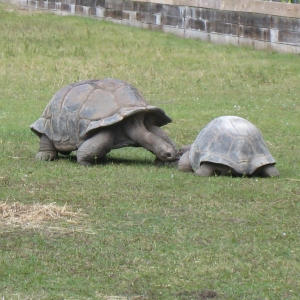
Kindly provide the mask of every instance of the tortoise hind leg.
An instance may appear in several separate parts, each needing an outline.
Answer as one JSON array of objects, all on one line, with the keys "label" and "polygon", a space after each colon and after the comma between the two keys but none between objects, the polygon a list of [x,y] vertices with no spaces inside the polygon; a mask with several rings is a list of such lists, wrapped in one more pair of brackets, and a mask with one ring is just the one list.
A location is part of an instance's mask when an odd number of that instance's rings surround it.
[{"label": "tortoise hind leg", "polygon": [[40,139],[40,145],[39,152],[35,155],[36,159],[47,161],[51,161],[56,159],[58,155],[58,153],[51,140],[44,134],[43,134]]},{"label": "tortoise hind leg", "polygon": [[278,170],[276,169],[274,164],[270,164],[263,166],[256,170],[255,175],[263,177],[279,177],[280,174]]},{"label": "tortoise hind leg", "polygon": [[107,153],[112,149],[114,142],[114,134],[112,129],[100,129],[102,130],[87,140],[81,145],[77,151],[77,160],[80,164],[88,166],[94,165],[99,159],[104,158]]}]

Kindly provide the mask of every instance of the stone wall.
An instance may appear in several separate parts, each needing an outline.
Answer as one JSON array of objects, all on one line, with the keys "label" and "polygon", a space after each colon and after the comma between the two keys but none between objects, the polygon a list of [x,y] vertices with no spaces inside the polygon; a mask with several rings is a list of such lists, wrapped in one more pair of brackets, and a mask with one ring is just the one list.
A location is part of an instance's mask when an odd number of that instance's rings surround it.
[{"label": "stone wall", "polygon": [[249,46],[259,49],[283,52],[300,53],[300,5],[287,3],[249,0],[142,0],[138,1],[122,0],[51,0],[47,1],[39,0],[9,0],[28,9],[41,9],[53,11],[60,14],[73,14],[109,20],[121,24],[159,30],[177,35],[186,38],[194,38],[215,43]]}]

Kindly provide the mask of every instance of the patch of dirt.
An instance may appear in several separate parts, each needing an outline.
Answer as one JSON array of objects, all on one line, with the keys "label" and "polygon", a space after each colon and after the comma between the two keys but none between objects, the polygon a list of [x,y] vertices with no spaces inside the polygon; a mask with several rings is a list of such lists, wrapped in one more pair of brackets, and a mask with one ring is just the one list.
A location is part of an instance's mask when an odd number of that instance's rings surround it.
[{"label": "patch of dirt", "polygon": [[211,299],[217,297],[217,293],[213,291],[209,290],[204,290],[200,291],[183,291],[175,295],[178,297],[182,300],[194,300]]},{"label": "patch of dirt", "polygon": [[96,295],[102,300],[145,300],[146,298],[144,296],[140,295],[130,297],[122,296],[112,296],[100,295]]}]

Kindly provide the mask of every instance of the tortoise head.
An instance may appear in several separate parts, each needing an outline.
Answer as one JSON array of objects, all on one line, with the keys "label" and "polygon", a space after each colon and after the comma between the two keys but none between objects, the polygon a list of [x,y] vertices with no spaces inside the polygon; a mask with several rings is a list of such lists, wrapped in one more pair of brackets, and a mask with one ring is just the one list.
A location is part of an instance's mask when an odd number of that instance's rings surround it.
[{"label": "tortoise head", "polygon": [[153,148],[152,150],[148,149],[150,151],[154,154],[156,155],[157,159],[158,159],[164,162],[171,162],[178,161],[179,157],[178,151],[170,144],[166,142],[166,141],[155,135],[153,135],[153,140],[156,140],[154,144],[153,143]]}]

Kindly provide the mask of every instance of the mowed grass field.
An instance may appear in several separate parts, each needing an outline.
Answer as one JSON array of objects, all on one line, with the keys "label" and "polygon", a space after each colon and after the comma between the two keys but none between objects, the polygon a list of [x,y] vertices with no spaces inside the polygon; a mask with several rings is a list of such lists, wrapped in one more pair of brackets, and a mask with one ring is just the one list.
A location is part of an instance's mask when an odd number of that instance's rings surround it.
[{"label": "mowed grass field", "polygon": [[[300,56],[257,51],[246,48],[214,45],[195,40],[184,40],[171,35],[118,25],[93,19],[23,11],[14,6],[0,4],[0,275],[0,299],[130,299],[195,300],[199,299],[298,300],[300,293],[300,233],[299,229],[300,193],[300,98]],[[124,148],[110,152],[106,163],[89,168],[76,164],[75,154],[52,162],[35,161],[34,157],[38,149],[38,138],[28,127],[40,117],[46,105],[56,91],[75,81],[107,77],[117,78],[128,82],[137,87],[151,104],[163,108],[174,121],[164,127],[179,147],[192,142],[203,127],[214,118],[223,115],[235,115],[248,119],[260,129],[281,173],[278,179],[220,177],[198,178],[192,174],[182,173],[171,167],[158,167],[153,164],[155,157],[143,148]]]}]

